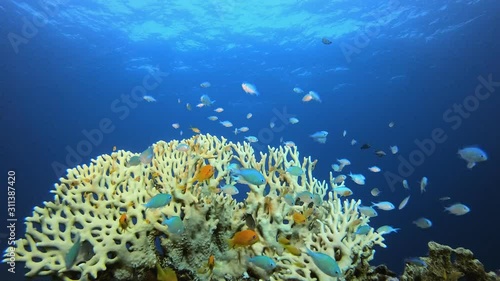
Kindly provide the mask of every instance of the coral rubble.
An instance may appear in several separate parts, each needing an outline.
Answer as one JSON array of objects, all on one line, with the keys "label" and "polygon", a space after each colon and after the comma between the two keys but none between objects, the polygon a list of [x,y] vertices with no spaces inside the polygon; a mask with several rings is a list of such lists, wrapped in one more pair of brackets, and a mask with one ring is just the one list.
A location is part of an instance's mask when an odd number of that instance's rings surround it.
[{"label": "coral rubble", "polygon": [[486,281],[498,281],[500,278],[493,272],[486,272],[480,261],[476,259],[471,251],[461,247],[454,249],[448,246],[439,244],[432,241],[428,243],[429,253],[427,257],[420,258],[426,263],[426,266],[422,266],[407,264],[404,272],[400,279],[403,281],[413,281],[417,280],[424,281],[452,281],[463,280]]}]

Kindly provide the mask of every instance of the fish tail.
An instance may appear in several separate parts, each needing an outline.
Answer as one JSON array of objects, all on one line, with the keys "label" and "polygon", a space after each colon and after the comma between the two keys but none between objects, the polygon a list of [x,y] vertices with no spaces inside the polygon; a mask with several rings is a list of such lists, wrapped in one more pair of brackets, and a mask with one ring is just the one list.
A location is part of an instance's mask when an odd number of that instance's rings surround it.
[{"label": "fish tail", "polygon": [[306,247],[306,253],[310,256],[314,255],[313,254],[313,253],[310,249]]},{"label": "fish tail", "polygon": [[237,168],[231,168],[230,171],[232,177],[238,177],[240,174],[240,170]]},{"label": "fish tail", "polygon": [[234,248],[235,244],[234,239],[229,239],[228,242],[229,248],[232,248],[230,249]]},{"label": "fish tail", "polygon": [[196,175],[196,176],[192,178],[189,182],[191,184],[196,182],[199,181],[199,175]]},{"label": "fish tail", "polygon": [[81,243],[81,237],[79,233],[76,233],[75,236],[75,243],[77,244]]}]

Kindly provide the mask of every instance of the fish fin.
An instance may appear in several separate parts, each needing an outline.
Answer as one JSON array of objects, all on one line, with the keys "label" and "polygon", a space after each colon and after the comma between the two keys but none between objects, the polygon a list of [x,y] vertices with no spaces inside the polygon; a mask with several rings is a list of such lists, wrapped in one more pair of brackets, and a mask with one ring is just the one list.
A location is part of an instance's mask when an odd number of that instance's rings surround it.
[{"label": "fish fin", "polygon": [[[250,183],[241,177],[237,177],[237,182],[241,184],[251,185],[250,184],[252,183]],[[259,186],[258,184],[257,186]]]},{"label": "fish fin", "polygon": [[470,169],[471,169],[477,164],[474,162],[468,162],[467,164],[467,168]]}]

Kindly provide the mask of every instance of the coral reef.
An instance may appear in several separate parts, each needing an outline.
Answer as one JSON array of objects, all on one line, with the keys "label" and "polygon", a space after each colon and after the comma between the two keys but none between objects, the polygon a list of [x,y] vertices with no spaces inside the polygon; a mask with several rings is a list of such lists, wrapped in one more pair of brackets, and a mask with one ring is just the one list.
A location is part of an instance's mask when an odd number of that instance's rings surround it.
[{"label": "coral reef", "polygon": [[[32,216],[26,218],[26,237],[16,241],[16,261],[26,263],[27,276],[51,275],[66,280],[155,280],[162,269],[173,269],[180,280],[236,280],[245,277],[272,280],[333,280],[321,271],[306,252],[306,248],[328,255],[336,260],[345,278],[351,280],[370,270],[368,262],[373,259],[375,245],[385,247],[382,236],[372,229],[365,235],[354,235],[357,226],[368,223],[370,218],[358,212],[359,200],[341,200],[338,196],[330,173],[330,185],[312,176],[316,162],[308,158],[299,159],[297,147],[268,147],[268,152],[257,155],[249,143],[234,143],[209,135],[197,135],[189,139],[156,142],[153,146],[152,162],[130,164],[139,158],[137,154],[122,150],[98,157],[89,164],[68,169],[67,174],[53,189],[54,199],[34,209]],[[221,183],[236,184],[232,172],[235,163],[242,168],[254,169],[265,178],[265,184],[237,185],[248,193],[241,203],[219,190]],[[258,235],[258,242],[230,249],[228,240],[238,232],[253,228]],[[269,271],[250,263],[247,258],[263,254],[275,261],[276,267]],[[144,206],[159,194],[171,194],[171,200],[157,208]],[[173,226],[164,223],[165,218],[179,217],[183,225],[182,231],[174,232]],[[214,172],[205,178],[198,176],[210,165]],[[291,167],[300,167],[300,176],[286,171]],[[187,146],[188,150],[177,149],[180,143]]]},{"label": "coral reef", "polygon": [[405,271],[399,280],[406,281],[450,281],[463,280],[486,281],[498,281],[500,278],[493,272],[486,272],[480,261],[476,259],[471,251],[461,247],[454,249],[448,246],[439,244],[432,241],[428,243],[429,252],[428,257],[420,258],[425,262],[427,266],[421,266],[409,264],[405,265]]}]

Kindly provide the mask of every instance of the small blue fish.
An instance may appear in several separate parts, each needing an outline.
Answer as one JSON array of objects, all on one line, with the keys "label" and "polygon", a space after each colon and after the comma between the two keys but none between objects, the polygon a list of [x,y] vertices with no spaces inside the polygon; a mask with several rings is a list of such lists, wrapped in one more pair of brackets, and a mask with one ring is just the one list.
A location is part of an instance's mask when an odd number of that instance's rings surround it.
[{"label": "small blue fish", "polygon": [[242,89],[247,93],[251,95],[255,95],[258,96],[259,94],[260,93],[256,90],[256,86],[252,84],[245,82],[243,83],[242,84]]},{"label": "small blue fish", "polygon": [[151,198],[149,202],[145,204],[144,203],[144,207],[149,208],[159,208],[169,204],[170,203],[172,199],[172,195],[168,194],[166,194],[160,193],[162,194],[158,194]]},{"label": "small blue fish", "polygon": [[80,251],[81,243],[80,235],[78,233],[76,236],[76,240],[73,245],[70,249],[66,254],[65,257],[65,261],[66,269],[70,269],[74,264],[78,255],[79,251]]},{"label": "small blue fish", "polygon": [[294,206],[295,204],[295,199],[293,195],[289,193],[285,195],[284,194],[283,198],[286,203],[291,206]]},{"label": "small blue fish", "polygon": [[421,218],[418,219],[412,222],[418,227],[424,229],[430,228],[432,226],[432,222],[429,219],[421,217]]},{"label": "small blue fish", "polygon": [[169,218],[165,218],[162,223],[163,224],[168,226],[168,231],[173,234],[181,234],[183,233],[185,229],[182,219],[178,216],[173,216]]},{"label": "small blue fish", "polygon": [[357,228],[357,229],[354,233],[358,235],[365,235],[370,231],[371,227],[368,225],[362,225]]},{"label": "small blue fish", "polygon": [[233,185],[229,185],[227,184],[220,188],[222,192],[228,195],[235,195],[239,194],[239,190]]},{"label": "small blue fish", "polygon": [[269,272],[274,270],[276,268],[276,264],[274,260],[272,258],[265,256],[255,256],[253,257],[248,259],[248,261],[261,268]]},{"label": "small blue fish", "polygon": [[245,168],[241,169],[232,169],[233,176],[239,183],[246,184],[261,185],[266,183],[266,179],[265,178],[260,172],[255,169],[251,168]]},{"label": "small blue fish", "polygon": [[156,102],[157,100],[153,97],[149,95],[144,95],[143,98],[145,101],[150,102]]},{"label": "small blue fish", "polygon": [[423,267],[427,267],[427,266],[426,262],[417,257],[410,257],[412,258],[407,258],[403,261],[406,263],[408,263],[414,265]]},{"label": "small blue fish", "polygon": [[175,149],[177,151],[186,152],[190,150],[190,149],[189,145],[188,145],[184,143],[180,143],[182,144],[178,144]]},{"label": "small blue fish", "polygon": [[451,214],[457,215],[458,216],[466,214],[471,211],[469,207],[465,205],[460,203],[457,203],[445,208],[445,211],[447,211]]},{"label": "small blue fish", "polygon": [[370,217],[374,217],[378,216],[378,214],[375,209],[369,206],[359,206],[358,208],[359,212],[366,216]]},{"label": "small blue fish", "polygon": [[466,147],[458,151],[458,155],[467,162],[467,168],[471,169],[477,164],[475,163],[486,161],[488,158],[487,154],[481,149],[477,147]]},{"label": "small blue fish", "polygon": [[314,200],[314,197],[312,193],[308,191],[304,191],[297,194],[297,199],[298,197],[300,201],[304,202],[304,204],[308,204]]},{"label": "small blue fish", "polygon": [[315,206],[321,206],[323,202],[323,197],[322,199],[321,195],[317,194],[313,194],[313,201]]},{"label": "small blue fish", "polygon": [[326,274],[333,277],[340,277],[341,275],[341,271],[335,259],[325,254],[317,252],[314,252],[307,248],[306,249],[307,253],[313,260],[316,266],[322,271]]},{"label": "small blue fish", "polygon": [[201,103],[205,106],[211,106],[214,102],[215,104],[215,100],[212,101],[208,95],[202,95],[200,99]]},{"label": "small blue fish", "polygon": [[126,164],[126,167],[136,166],[140,164],[141,162],[141,160],[139,156],[132,156]]},{"label": "small blue fish", "polygon": [[153,158],[154,152],[152,146],[149,147],[139,155],[141,163],[147,165],[151,163]]},{"label": "small blue fish", "polygon": [[319,131],[309,136],[312,138],[316,141],[320,143],[326,143],[326,140],[328,133],[327,131]]},{"label": "small blue fish", "polygon": [[310,135],[310,137],[315,138],[326,138],[328,134],[328,132],[326,131],[320,131],[316,132],[314,134]]},{"label": "small blue fish", "polygon": [[393,232],[397,233],[400,228],[395,228],[391,226],[387,225],[385,225],[380,227],[375,231],[381,235],[389,234]]},{"label": "small blue fish", "polygon": [[296,166],[291,166],[286,169],[286,173],[287,172],[292,175],[295,176],[301,176],[303,174],[303,170],[300,167]]}]

